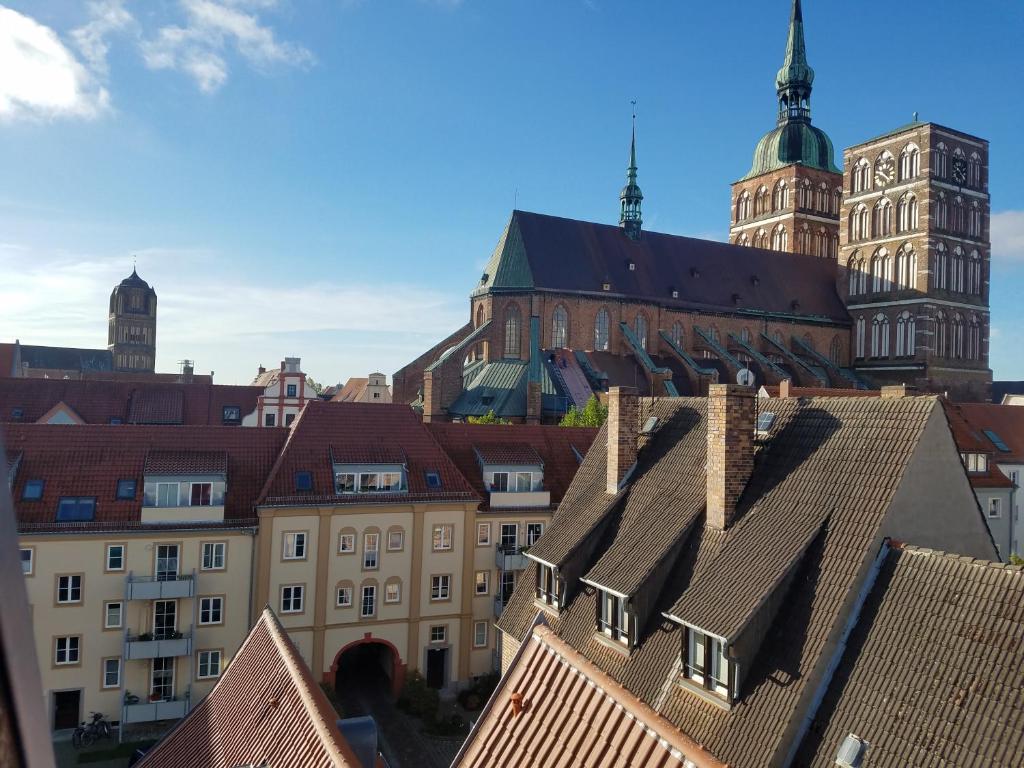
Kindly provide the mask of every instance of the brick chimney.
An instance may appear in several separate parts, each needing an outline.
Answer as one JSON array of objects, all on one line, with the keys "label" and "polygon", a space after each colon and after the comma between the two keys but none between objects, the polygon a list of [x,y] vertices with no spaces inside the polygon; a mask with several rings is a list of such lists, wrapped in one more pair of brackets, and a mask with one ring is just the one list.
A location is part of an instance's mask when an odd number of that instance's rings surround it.
[{"label": "brick chimney", "polygon": [[631,387],[611,387],[608,393],[606,493],[616,494],[625,475],[636,464],[638,449],[638,401],[636,389]]},{"label": "brick chimney", "polygon": [[779,398],[785,399],[792,397],[791,392],[792,380],[787,378],[780,381],[779,388]]},{"label": "brick chimney", "polygon": [[258,375],[262,375],[266,372],[266,368],[264,366],[260,365],[258,368]]},{"label": "brick chimney", "polygon": [[709,387],[707,422],[707,526],[719,530],[725,530],[731,525],[736,511],[736,505],[753,470],[755,413],[755,396],[752,388],[730,384],[714,384]]}]

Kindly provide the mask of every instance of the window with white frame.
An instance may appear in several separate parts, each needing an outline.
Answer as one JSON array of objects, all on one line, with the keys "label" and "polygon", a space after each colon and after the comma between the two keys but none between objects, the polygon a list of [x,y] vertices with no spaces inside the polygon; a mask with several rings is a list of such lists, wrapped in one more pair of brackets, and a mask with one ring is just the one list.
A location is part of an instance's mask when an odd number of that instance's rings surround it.
[{"label": "window with white frame", "polygon": [[55,652],[54,661],[55,665],[71,665],[79,663],[81,636],[60,636],[55,639]]},{"label": "window with white frame", "polygon": [[337,587],[336,598],[336,607],[352,607],[353,589],[351,585],[340,585]]},{"label": "window with white frame", "polygon": [[225,568],[226,546],[226,542],[204,542],[202,548],[202,561],[201,566],[202,570],[222,570]]},{"label": "window with white frame", "polygon": [[287,585],[281,587],[281,613],[302,613],[304,605],[304,585]]},{"label": "window with white frame", "polygon": [[487,621],[476,621],[474,624],[473,646],[476,648],[483,648],[488,646],[488,642],[489,626]]},{"label": "window with white frame", "polygon": [[503,551],[514,551],[518,546],[518,523],[502,523],[500,531],[500,546]]},{"label": "window with white frame", "polygon": [[449,600],[450,596],[450,575],[431,575],[431,601],[437,601]]},{"label": "window with white frame", "polygon": [[490,546],[491,530],[491,525],[488,521],[482,523],[478,523],[477,528],[477,546]]},{"label": "window with white frame", "polygon": [[595,320],[594,349],[597,351],[607,351],[609,347],[610,321],[609,313],[606,309],[601,308],[596,315]]},{"label": "window with white frame", "polygon": [[363,585],[361,595],[361,617],[372,617],[376,612],[376,585]]},{"label": "window with white frame", "polygon": [[983,453],[968,453],[961,455],[964,461],[965,467],[969,473],[978,473],[983,474],[988,472],[988,456]]},{"label": "window with white frame", "polygon": [[339,544],[338,551],[342,554],[350,554],[355,552],[355,540],[356,536],[354,532],[344,532],[339,535]]},{"label": "window with white frame", "polygon": [[206,625],[221,624],[223,621],[223,597],[219,596],[200,597],[199,616],[199,625]]},{"label": "window with white frame", "polygon": [[192,482],[190,489],[190,506],[210,506],[212,503],[212,482]]},{"label": "window with white frame", "polygon": [[120,688],[121,666],[121,661],[120,657],[114,657],[112,658],[107,658],[103,660],[103,677],[102,688],[107,689],[116,688]]},{"label": "window with white frame", "polygon": [[388,531],[388,551],[401,551],[404,546],[404,531],[400,529],[392,529]]},{"label": "window with white frame", "polygon": [[554,568],[544,564],[538,564],[535,595],[538,601],[544,604],[557,608],[559,605],[559,580]]},{"label": "window with white frame", "polygon": [[443,524],[439,525],[434,525],[432,529],[432,547],[433,551],[447,551],[452,549],[453,533],[453,526],[449,524]]},{"label": "window with white frame", "polygon": [[288,560],[300,560],[306,558],[306,532],[285,532],[283,535],[283,559]]},{"label": "window with white frame", "polygon": [[447,625],[432,625],[430,628],[430,643],[444,643],[447,639]]},{"label": "window with white frame", "polygon": [[363,570],[372,570],[377,569],[379,562],[379,550],[380,534],[376,532],[369,532],[364,533],[363,552]]},{"label": "window with white frame", "polygon": [[125,567],[125,545],[121,544],[108,544],[106,547],[106,571],[122,571]]},{"label": "window with white frame", "polygon": [[401,583],[397,581],[390,581],[385,584],[385,603],[394,604],[401,602]]},{"label": "window with white frame", "polygon": [[509,489],[509,472],[493,472],[490,489],[493,492],[507,492]]},{"label": "window with white frame", "polygon": [[57,602],[60,604],[78,603],[82,601],[82,575],[59,575],[57,578]]},{"label": "window with white frame", "polygon": [[540,538],[543,533],[544,527],[544,522],[528,522],[526,526],[526,546],[529,547],[534,545]]},{"label": "window with white frame", "polygon": [[597,607],[598,614],[597,619],[598,631],[614,640],[626,645],[630,642],[629,636],[630,632],[629,615],[625,605],[625,601],[622,597],[604,590],[598,590]]},{"label": "window with white frame", "polygon": [[23,575],[32,575],[34,572],[34,548],[20,548],[20,558]]},{"label": "window with white frame", "polygon": [[117,629],[123,627],[123,602],[119,601],[104,602],[104,629]]},{"label": "window with white frame", "polygon": [[725,644],[720,640],[697,630],[688,629],[688,654],[685,669],[686,677],[699,686],[724,696],[729,695],[729,661]]},{"label": "window with white frame", "polygon": [[994,519],[1001,517],[1001,499],[997,498],[990,498],[988,501],[987,514],[989,518]]},{"label": "window with white frame", "polygon": [[161,482],[156,484],[156,506],[161,507],[175,507],[179,506],[179,483]]},{"label": "window with white frame", "polygon": [[474,588],[474,593],[477,595],[485,595],[489,594],[489,587],[490,571],[486,570],[481,571],[477,571],[475,575]]},{"label": "window with white frame", "polygon": [[202,650],[197,652],[197,678],[202,679],[207,679],[219,677],[221,672],[221,650]]}]

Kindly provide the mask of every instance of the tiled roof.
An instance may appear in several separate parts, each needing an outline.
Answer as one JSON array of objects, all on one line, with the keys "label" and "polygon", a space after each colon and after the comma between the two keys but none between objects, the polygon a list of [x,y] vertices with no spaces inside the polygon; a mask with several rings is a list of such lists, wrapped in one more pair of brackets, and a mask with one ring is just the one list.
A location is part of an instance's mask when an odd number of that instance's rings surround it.
[{"label": "tiled roof", "polygon": [[[672,767],[726,768],[703,749],[680,734],[675,727],[601,671],[542,624],[532,629],[523,650],[499,685],[451,768],[506,766],[559,766],[563,768],[623,768]],[[512,694],[522,695],[523,709],[517,716],[512,711]]]},{"label": "tiled roof", "polygon": [[20,358],[23,365],[27,363],[30,368],[37,369],[88,371],[113,371],[112,351],[105,349],[87,349],[30,345],[20,345]]},{"label": "tiled roof", "polygon": [[481,498],[488,499],[490,494],[484,485],[482,471],[475,451],[496,445],[503,448],[515,445],[525,446],[539,456],[544,465],[544,489],[550,492],[552,505],[560,502],[580,466],[578,457],[586,454],[598,431],[594,428],[561,427],[532,425],[477,425],[461,423],[432,422],[427,425],[430,432]]},{"label": "tiled roof", "polygon": [[[147,457],[154,453],[193,454],[197,452],[218,455],[222,466],[226,455],[228,486],[225,499],[225,521],[253,518],[256,498],[278,455],[287,436],[287,430],[221,427],[170,427],[140,426],[9,424],[3,425],[8,449],[23,454],[12,489],[19,525],[36,526],[54,524],[59,500],[62,496],[92,497],[96,499],[95,524],[132,523],[140,520],[144,475]],[[22,500],[24,484],[31,479],[44,480],[43,498],[38,501]],[[117,481],[121,479],[135,479],[136,495],[134,500],[116,500]]]},{"label": "tiled roof", "polygon": [[386,436],[379,436],[376,440],[368,437],[366,441],[358,443],[340,443],[336,445],[332,444],[329,450],[335,464],[405,464],[407,459],[406,455],[399,444],[392,441],[386,442]]},{"label": "tiled roof", "polygon": [[[723,311],[733,314],[744,310],[816,318],[846,324],[849,316],[836,291],[835,262],[797,254],[776,252],[647,231],[636,242],[622,234],[620,227],[514,210],[508,226],[485,271],[486,277],[475,292],[528,289],[630,298],[655,303],[667,307]],[[612,285],[609,293],[602,291],[605,281]],[[679,299],[672,299],[672,290],[678,291]]]},{"label": "tiled roof", "polygon": [[[838,388],[810,387],[790,386],[790,397],[877,397],[881,395],[881,390],[873,390]],[[763,389],[767,392],[769,397],[776,398],[780,396],[780,385],[763,385]]]},{"label": "tiled roof", "polygon": [[[995,461],[1005,463],[1024,463],[1024,407],[984,403],[958,403],[950,405],[961,417],[971,431],[973,438],[989,452]],[[1009,450],[1003,452],[986,432],[994,433]]]},{"label": "tiled roof", "polygon": [[[255,411],[262,388],[249,386],[217,385],[205,383],[164,383],[118,380],[83,380],[0,378],[0,421],[35,422],[60,402],[64,402],[90,424],[109,424],[112,418],[127,423],[205,425],[222,425],[224,406],[238,406],[243,416]],[[21,419],[12,419],[12,413],[15,408],[22,409]]]},{"label": "tiled roof", "polygon": [[543,461],[537,452],[529,444],[484,444],[474,447],[479,459],[483,464],[494,465],[542,465]]},{"label": "tiled roof", "polygon": [[331,397],[331,401],[344,402],[353,402],[358,401],[368,385],[369,379],[353,377],[348,379],[344,386]]},{"label": "tiled roof", "polygon": [[849,733],[869,743],[863,764],[864,768],[895,768],[924,765],[1019,766],[1024,754],[1024,643],[1024,569],[914,548],[890,549],[822,705],[797,758],[797,765],[834,766],[838,746]]},{"label": "tiled roof", "polygon": [[152,450],[147,453],[144,465],[144,474],[151,475],[204,474],[225,474],[227,470],[227,453],[223,451],[163,450]]},{"label": "tiled roof", "polygon": [[[411,408],[400,404],[342,403],[316,400],[309,402],[292,425],[287,442],[260,495],[260,504],[276,505],[331,504],[351,503],[364,504],[403,501],[440,501],[447,500],[476,501],[478,496]],[[375,464],[380,456],[401,457],[408,470],[408,494],[361,494],[353,496],[339,496],[335,494],[332,452],[336,461],[341,456],[372,459]],[[296,490],[295,475],[299,472],[310,472],[312,480],[312,490],[301,493]],[[437,472],[441,480],[440,488],[428,486],[426,478],[427,471]]]},{"label": "tiled roof", "polygon": [[269,607],[265,608],[211,692],[138,763],[139,768],[234,768],[238,766],[286,766],[294,768],[358,767],[360,763],[337,727],[338,716],[286,632]]},{"label": "tiled roof", "polygon": [[[770,403],[776,419],[768,439],[759,442],[753,472],[739,503],[736,520],[725,532],[705,527],[705,399],[697,398],[641,400],[638,424],[654,411],[662,425],[641,448],[638,464],[625,489],[614,497],[605,493],[606,437],[602,429],[543,537],[530,549],[530,556],[559,566],[591,547],[594,552],[584,571],[585,578],[653,605],[640,642],[628,656],[595,639],[596,597],[592,590],[576,591],[558,616],[550,618],[551,629],[576,650],[719,759],[735,766],[765,765],[786,748],[788,722],[806,705],[812,673],[825,664],[829,639],[838,632],[851,590],[858,589],[862,563],[874,557],[896,489],[928,426],[933,451],[955,451],[936,397],[852,398],[791,398]],[[676,685],[682,645],[681,626],[662,617],[678,611],[707,624],[724,637],[740,637],[736,647],[756,648],[739,663],[745,666],[741,694],[728,711]],[[523,577],[497,625],[514,638],[523,637],[536,611],[533,598],[535,565]],[[974,504],[955,520],[960,529],[934,532],[988,557],[996,554],[979,511]]]},{"label": "tiled roof", "polygon": [[14,370],[15,345],[11,343],[0,343],[0,378],[13,376]]}]

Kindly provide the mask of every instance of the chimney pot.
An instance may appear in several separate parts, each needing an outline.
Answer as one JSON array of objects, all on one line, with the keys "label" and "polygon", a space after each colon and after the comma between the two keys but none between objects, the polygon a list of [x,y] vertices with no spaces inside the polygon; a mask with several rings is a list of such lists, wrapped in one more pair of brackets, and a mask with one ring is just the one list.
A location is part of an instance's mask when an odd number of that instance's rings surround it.
[{"label": "chimney pot", "polygon": [[709,388],[707,411],[707,511],[707,526],[714,529],[725,530],[730,526],[735,516],[737,503],[752,472],[754,452],[755,398],[751,388],[730,384],[711,384]]},{"label": "chimney pot", "polygon": [[522,693],[514,692],[511,696],[511,702],[513,714],[513,717],[518,717],[520,713],[524,710],[524,698]]},{"label": "chimney pot", "polygon": [[899,384],[897,385],[889,385],[881,387],[880,393],[881,399],[899,399],[908,395],[908,387],[904,384]]},{"label": "chimney pot", "polygon": [[791,380],[787,378],[781,381],[779,387],[779,398],[791,398]]},{"label": "chimney pot", "polygon": [[636,389],[631,387],[610,387],[608,394],[606,492],[611,495],[616,494],[623,479],[636,463],[638,451],[638,400]]}]

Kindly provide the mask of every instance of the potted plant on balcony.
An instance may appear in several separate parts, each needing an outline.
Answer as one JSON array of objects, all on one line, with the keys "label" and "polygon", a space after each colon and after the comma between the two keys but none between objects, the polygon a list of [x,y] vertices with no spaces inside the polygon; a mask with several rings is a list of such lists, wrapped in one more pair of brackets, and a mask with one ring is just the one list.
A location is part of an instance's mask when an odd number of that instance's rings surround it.
[{"label": "potted plant on balcony", "polygon": [[149,632],[140,633],[136,639],[141,642],[145,642],[153,640],[153,635]]},{"label": "potted plant on balcony", "polygon": [[148,697],[150,702],[158,702],[164,700],[160,693],[153,692]]},{"label": "potted plant on balcony", "polygon": [[168,633],[168,639],[181,639],[183,636],[182,632],[176,630]]}]

